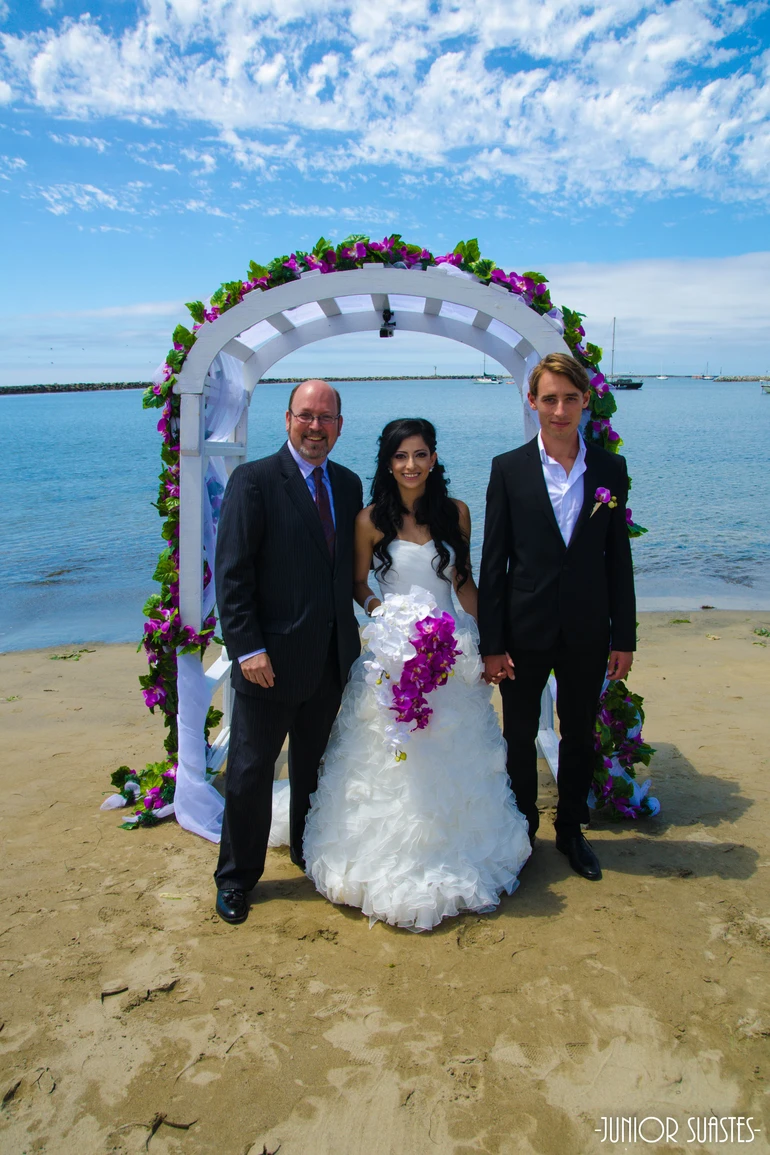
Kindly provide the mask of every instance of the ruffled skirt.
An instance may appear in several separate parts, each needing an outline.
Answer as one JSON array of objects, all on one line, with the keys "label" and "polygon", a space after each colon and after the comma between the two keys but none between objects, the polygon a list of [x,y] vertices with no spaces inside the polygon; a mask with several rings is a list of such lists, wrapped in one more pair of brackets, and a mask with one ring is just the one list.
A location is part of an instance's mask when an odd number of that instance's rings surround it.
[{"label": "ruffled skirt", "polygon": [[367,652],[354,664],[324,759],[317,792],[313,795],[304,840],[306,870],[320,892],[333,902],[358,907],[370,919],[421,931],[435,927],[442,919],[465,911],[488,912],[497,907],[501,893],[512,893],[518,884],[517,875],[531,852],[526,821],[517,808],[507,778],[505,745],[491,701],[491,690],[479,678],[478,650],[469,629],[458,633],[466,675],[452,677],[429,695],[433,714],[426,729],[409,734],[404,761],[396,759],[384,729],[391,721],[366,678]]}]

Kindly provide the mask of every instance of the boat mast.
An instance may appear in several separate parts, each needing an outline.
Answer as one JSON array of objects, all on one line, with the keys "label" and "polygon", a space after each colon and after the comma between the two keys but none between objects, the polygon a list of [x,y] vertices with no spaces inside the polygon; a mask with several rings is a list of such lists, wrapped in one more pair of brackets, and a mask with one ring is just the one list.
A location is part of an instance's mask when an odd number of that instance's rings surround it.
[{"label": "boat mast", "polygon": [[615,345],[615,338],[616,318],[613,316],[612,337],[611,360],[611,367],[610,376],[613,377],[614,375],[614,367]]}]

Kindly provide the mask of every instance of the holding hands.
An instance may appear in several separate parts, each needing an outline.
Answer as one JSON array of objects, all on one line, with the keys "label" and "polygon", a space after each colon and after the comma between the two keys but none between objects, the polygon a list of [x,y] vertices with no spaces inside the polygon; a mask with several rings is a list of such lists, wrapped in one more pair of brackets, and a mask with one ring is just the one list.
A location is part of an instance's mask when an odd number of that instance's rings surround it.
[{"label": "holding hands", "polygon": [[488,655],[484,657],[484,672],[483,676],[487,684],[498,685],[506,678],[515,679],[514,663],[507,652],[502,654]]}]

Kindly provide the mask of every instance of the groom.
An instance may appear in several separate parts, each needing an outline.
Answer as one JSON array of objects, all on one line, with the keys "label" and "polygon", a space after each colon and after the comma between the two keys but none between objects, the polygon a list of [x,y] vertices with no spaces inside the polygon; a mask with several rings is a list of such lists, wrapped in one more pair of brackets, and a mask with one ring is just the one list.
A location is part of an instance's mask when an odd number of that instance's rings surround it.
[{"label": "groom", "polygon": [[216,911],[226,922],[241,923],[248,917],[248,895],[263,873],[271,821],[274,766],[287,735],[290,788],[290,848],[292,861],[303,869],[303,834],[310,796],[317,787],[318,770],[350,667],[361,649],[352,598],[354,521],[362,506],[362,484],[357,474],[327,459],[342,429],[340,395],[323,380],[309,380],[293,389],[286,414],[287,443],[274,455],[238,466],[228,482],[218,528],[216,558],[216,589],[222,634],[232,665],[234,700],[225,783],[225,810],[218,866]]},{"label": "groom", "polygon": [[587,800],[594,769],[594,723],[604,678],[623,679],[629,673],[635,648],[635,600],[631,552],[625,516],[628,481],[625,459],[583,441],[579,431],[582,413],[589,403],[589,376],[568,354],[548,354],[530,373],[528,403],[539,417],[540,433],[530,443],[494,459],[489,483],[479,589],[479,626],[486,681],[500,685],[510,781],[519,807],[528,821],[531,842],[538,827],[536,749],[541,695],[552,669],[556,676],[560,730],[556,845],[577,873],[593,881],[601,878],[600,863],[580,829],[588,820]]}]

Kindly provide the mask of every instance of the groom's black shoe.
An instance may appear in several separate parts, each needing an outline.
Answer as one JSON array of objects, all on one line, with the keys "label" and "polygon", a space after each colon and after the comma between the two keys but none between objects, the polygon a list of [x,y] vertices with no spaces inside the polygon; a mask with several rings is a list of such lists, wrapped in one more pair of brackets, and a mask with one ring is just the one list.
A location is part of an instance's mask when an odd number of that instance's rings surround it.
[{"label": "groom's black shoe", "polygon": [[566,855],[574,871],[587,879],[594,881],[602,878],[601,866],[589,843],[579,831],[577,834],[557,835],[555,844],[558,851]]},{"label": "groom's black shoe", "polygon": [[539,825],[539,814],[536,810],[533,814],[525,814],[525,818],[527,822],[528,826],[529,839],[531,847],[534,848],[536,839],[536,835]]},{"label": "groom's black shoe", "polygon": [[238,924],[243,922],[248,918],[249,907],[246,892],[234,889],[223,889],[217,891],[216,910],[219,916],[225,921],[232,924]]}]

